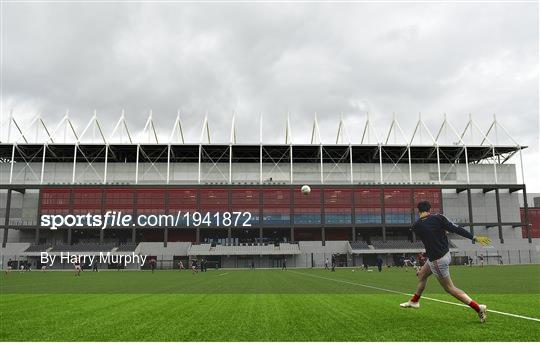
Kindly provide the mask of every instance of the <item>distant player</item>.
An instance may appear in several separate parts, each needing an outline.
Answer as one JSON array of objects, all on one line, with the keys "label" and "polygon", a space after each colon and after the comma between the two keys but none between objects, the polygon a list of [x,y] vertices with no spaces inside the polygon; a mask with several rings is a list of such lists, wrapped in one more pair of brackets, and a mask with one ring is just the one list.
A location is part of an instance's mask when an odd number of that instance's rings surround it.
[{"label": "distant player", "polygon": [[282,263],[282,269],[280,270],[287,270],[287,260],[285,257]]},{"label": "distant player", "polygon": [[327,270],[329,269],[329,261],[327,257],[325,260],[324,266],[326,271]]},{"label": "distant player", "polygon": [[377,257],[377,267],[379,272],[382,272],[383,259],[382,258],[379,254]]},{"label": "distant player", "polygon": [[477,312],[481,323],[485,322],[487,315],[487,305],[480,305],[474,301],[463,291],[455,287],[450,277],[449,267],[451,260],[447,235],[447,231],[455,233],[459,235],[470,239],[483,245],[489,244],[490,240],[486,237],[476,237],[464,229],[452,223],[443,215],[430,213],[431,205],[428,201],[422,201],[417,205],[420,218],[415,222],[412,229],[422,241],[426,250],[427,259],[426,263],[417,274],[419,279],[416,291],[411,300],[404,303],[400,304],[401,307],[418,309],[420,306],[419,301],[427,283],[428,278],[431,274],[435,274],[439,282],[446,292],[462,302],[468,305]]},{"label": "distant player", "polygon": [[484,265],[484,256],[481,254],[478,258],[480,261],[480,265],[483,269]]},{"label": "distant player", "polygon": [[405,256],[403,262],[405,267],[410,266],[408,265],[412,266],[412,260],[411,262],[410,258],[407,258]]},{"label": "distant player", "polygon": [[179,261],[178,266],[179,270],[183,270],[184,268],[183,262],[181,261]]},{"label": "distant player", "polygon": [[192,273],[192,275],[195,274],[199,273],[198,272],[197,264],[197,260],[193,260],[192,263],[191,267]]},{"label": "distant player", "polygon": [[92,266],[92,272],[98,272],[98,264],[95,260]]},{"label": "distant player", "polygon": [[467,265],[470,267],[472,267],[473,261],[472,257],[468,256],[470,257],[467,257]]},{"label": "distant player", "polygon": [[77,258],[74,264],[75,272],[75,276],[80,276],[81,271],[81,267],[80,260],[81,259]]},{"label": "distant player", "polygon": [[416,257],[412,256],[410,258],[410,262],[412,266],[415,270],[417,273],[419,270],[419,266],[418,261],[414,258]]},{"label": "distant player", "polygon": [[5,270],[5,274],[7,275],[11,272],[12,268],[12,262],[13,262],[10,258],[7,263],[7,269]]},{"label": "distant player", "polygon": [[150,267],[153,274],[156,268],[157,262],[154,258],[152,258],[149,263],[150,265]]}]

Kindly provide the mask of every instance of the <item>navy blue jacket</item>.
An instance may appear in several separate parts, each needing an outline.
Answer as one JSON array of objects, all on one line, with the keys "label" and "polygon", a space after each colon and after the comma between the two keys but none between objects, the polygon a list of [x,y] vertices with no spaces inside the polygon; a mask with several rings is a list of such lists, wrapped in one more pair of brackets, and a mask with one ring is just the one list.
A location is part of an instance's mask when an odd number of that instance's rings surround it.
[{"label": "navy blue jacket", "polygon": [[444,216],[440,214],[429,214],[428,216],[418,219],[413,225],[412,229],[424,244],[426,250],[426,254],[430,261],[436,260],[444,256],[449,250],[449,244],[446,231],[451,232],[470,239],[473,239],[473,235],[468,231],[451,222]]}]

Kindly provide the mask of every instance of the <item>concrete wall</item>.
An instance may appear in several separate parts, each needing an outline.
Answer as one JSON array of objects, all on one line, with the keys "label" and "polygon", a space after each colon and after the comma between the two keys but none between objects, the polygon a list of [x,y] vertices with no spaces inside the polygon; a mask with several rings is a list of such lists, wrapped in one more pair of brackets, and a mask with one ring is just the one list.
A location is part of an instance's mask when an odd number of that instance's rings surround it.
[{"label": "concrete wall", "polygon": [[[14,163],[12,184],[40,184],[41,174],[41,163]],[[43,183],[71,183],[73,179],[73,163],[45,163]],[[102,183],[104,174],[104,163],[95,163],[91,166],[85,162],[78,162],[75,169],[75,183]],[[198,163],[171,163],[170,168],[170,183],[198,183]],[[109,163],[107,169],[107,182],[115,182],[136,183],[136,163]],[[139,163],[138,183],[160,183],[166,181],[167,169],[166,163]],[[319,184],[321,180],[320,163],[294,163],[293,168],[293,182]],[[201,163],[201,182],[228,182],[229,174],[229,163]],[[349,183],[351,178],[349,163],[330,164],[324,163],[323,168],[323,178],[325,183]],[[259,182],[260,177],[259,163],[235,163],[232,167],[232,182]],[[380,166],[376,163],[354,163],[353,168],[353,182],[380,182]],[[441,164],[441,182],[450,184],[467,183],[466,165]],[[494,168],[493,164],[469,164],[470,183],[495,183]],[[271,178],[276,182],[290,182],[290,163],[283,162],[277,165],[264,163],[262,172],[263,180]],[[410,177],[408,164],[383,164],[383,182],[409,182]],[[437,164],[412,164],[412,182],[439,182]],[[496,165],[498,183],[517,183],[516,167],[512,164]],[[10,163],[0,165],[0,184],[9,184]]]},{"label": "concrete wall", "polygon": [[[480,190],[473,190],[471,194],[473,217],[474,222],[490,223],[497,222],[496,195],[492,192],[484,193]],[[456,193],[452,190],[443,191],[443,211],[446,216],[454,222],[465,223],[469,221],[467,192]],[[508,193],[508,191],[501,190],[499,195],[501,204],[501,222],[520,222],[519,201],[520,193]],[[475,234],[491,236],[494,239],[498,239],[498,227],[492,227],[488,228],[482,227],[475,227]],[[522,235],[521,228],[503,227],[503,234],[505,238],[514,239],[521,239]]]}]

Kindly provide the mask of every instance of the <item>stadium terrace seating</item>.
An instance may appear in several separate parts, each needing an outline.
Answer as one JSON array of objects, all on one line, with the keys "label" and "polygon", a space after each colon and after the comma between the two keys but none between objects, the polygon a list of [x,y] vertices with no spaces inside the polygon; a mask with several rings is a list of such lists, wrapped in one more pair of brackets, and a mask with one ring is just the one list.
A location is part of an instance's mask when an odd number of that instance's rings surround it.
[{"label": "stadium terrace seating", "polygon": [[55,245],[52,251],[55,252],[68,252],[66,251],[73,252],[99,252],[103,251],[104,252],[110,251],[114,248],[114,244],[100,244],[84,243],[86,244],[65,245],[67,244]]},{"label": "stadium terrace seating", "polygon": [[355,242],[351,242],[350,244],[352,249],[355,250],[369,250],[370,248],[368,244],[365,242],[357,241]]},{"label": "stadium terrace seating", "polygon": [[304,253],[329,253],[327,254],[336,253],[345,254],[350,251],[350,246],[348,241],[326,241],[324,247],[321,241],[300,241],[299,246],[300,250]]},{"label": "stadium terrace seating", "polygon": [[188,255],[209,255],[211,250],[215,250],[216,249],[211,246],[211,244],[203,243],[205,244],[192,244],[188,250]]},{"label": "stadium terrace seating", "polygon": [[31,245],[24,251],[27,252],[38,252],[47,251],[47,250],[52,247],[49,245]]},{"label": "stadium terrace seating", "polygon": [[300,254],[300,250],[298,244],[288,243],[281,243],[278,245],[266,245],[262,244],[244,245],[219,245],[213,246],[210,244],[205,244],[191,245],[189,251],[189,255],[201,256],[210,255],[289,255]]},{"label": "stadium terrace seating", "polygon": [[424,247],[421,241],[412,242],[404,240],[387,240],[386,242],[380,241],[373,241],[372,244],[375,249],[416,249],[420,250],[424,249]]},{"label": "stadium terrace seating", "polygon": [[168,242],[166,248],[162,242],[141,242],[138,246],[136,252],[143,255],[158,256],[170,256],[172,260],[172,256],[189,256],[188,252],[191,246],[191,242]]}]

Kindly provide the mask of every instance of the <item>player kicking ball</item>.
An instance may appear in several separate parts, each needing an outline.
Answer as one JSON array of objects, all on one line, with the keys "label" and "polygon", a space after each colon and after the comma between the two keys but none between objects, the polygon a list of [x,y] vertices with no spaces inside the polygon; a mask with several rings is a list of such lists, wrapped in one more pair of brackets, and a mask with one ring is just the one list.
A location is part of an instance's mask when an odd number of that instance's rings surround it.
[{"label": "player kicking ball", "polygon": [[450,276],[449,266],[451,261],[451,256],[449,250],[449,245],[446,231],[451,232],[470,239],[483,245],[490,245],[490,238],[482,236],[474,236],[464,229],[452,223],[443,214],[430,214],[431,204],[427,201],[421,201],[417,206],[419,213],[419,218],[414,224],[412,228],[413,230],[423,243],[426,250],[427,260],[423,267],[418,271],[417,275],[419,280],[416,291],[412,298],[406,302],[399,305],[404,308],[413,308],[418,309],[420,306],[419,301],[427,283],[428,278],[431,274],[435,274],[439,282],[446,292],[470,307],[478,313],[479,318],[482,323],[486,321],[487,315],[487,306],[479,304],[473,300],[463,291],[455,287]]}]

